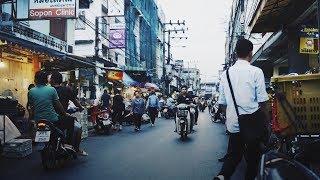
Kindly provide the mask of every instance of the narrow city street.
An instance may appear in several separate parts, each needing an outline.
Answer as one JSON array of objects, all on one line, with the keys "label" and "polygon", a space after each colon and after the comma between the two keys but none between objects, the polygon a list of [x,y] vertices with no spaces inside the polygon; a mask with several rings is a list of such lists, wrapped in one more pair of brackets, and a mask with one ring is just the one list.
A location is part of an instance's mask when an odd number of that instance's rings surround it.
[{"label": "narrow city street", "polygon": [[0,164],[1,180],[6,180],[13,179],[17,180],[26,178],[31,179],[45,179],[49,180],[64,179],[91,180],[100,179],[123,180],[210,180],[219,171],[222,164],[218,162],[218,158],[223,157],[227,143],[227,138],[223,125],[212,123],[209,118],[208,112],[200,113],[199,125],[195,127],[195,133],[190,135],[190,138],[184,142],[179,139],[178,135],[173,132],[174,125],[172,120],[159,119],[155,127],[144,125],[141,132],[134,132],[132,127],[126,127],[122,132],[109,136],[91,136],[86,139],[83,145],[89,154],[88,157],[79,159],[68,163],[65,167],[53,171],[47,172],[42,169],[39,153],[35,152],[30,156],[22,160],[8,159],[1,159]]}]

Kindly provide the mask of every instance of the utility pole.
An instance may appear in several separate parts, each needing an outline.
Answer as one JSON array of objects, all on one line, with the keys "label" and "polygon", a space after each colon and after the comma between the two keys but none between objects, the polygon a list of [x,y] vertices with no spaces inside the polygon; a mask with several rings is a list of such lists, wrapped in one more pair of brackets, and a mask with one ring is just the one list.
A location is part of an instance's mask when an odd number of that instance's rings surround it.
[{"label": "utility pole", "polygon": [[[183,33],[188,29],[181,28],[183,29],[169,29],[167,30],[166,26],[170,25],[171,26],[176,25],[180,26],[181,25],[185,25],[185,21],[181,22],[178,19],[178,21],[173,23],[170,19],[170,22],[168,23],[163,23],[163,57],[164,55],[163,62],[163,72],[164,90],[164,94],[167,94],[171,92],[169,91],[168,93],[169,88],[169,84],[170,84],[166,75],[167,74],[166,69],[166,65],[169,65],[171,61],[171,33],[174,32],[178,33],[179,32],[183,32]],[[165,44],[169,45],[168,46],[168,56],[166,60],[165,56]],[[166,44],[165,40],[165,36],[167,32],[168,34],[168,41]]]},{"label": "utility pole", "polygon": [[101,17],[96,17],[95,20],[95,49],[94,47],[95,51],[95,58],[97,58],[99,54],[99,41],[100,43],[99,34],[99,18]]}]

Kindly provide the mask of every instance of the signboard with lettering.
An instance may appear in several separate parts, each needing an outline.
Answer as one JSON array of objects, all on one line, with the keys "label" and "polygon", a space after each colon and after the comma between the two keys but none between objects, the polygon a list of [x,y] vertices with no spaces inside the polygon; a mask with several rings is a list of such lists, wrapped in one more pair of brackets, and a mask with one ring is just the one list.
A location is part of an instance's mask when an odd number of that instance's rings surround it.
[{"label": "signboard with lettering", "polygon": [[318,42],[319,34],[318,29],[314,28],[304,28],[300,30],[300,53],[305,54],[318,54],[319,52],[319,40]]},{"label": "signboard with lettering", "polygon": [[123,78],[123,71],[111,70],[110,69],[107,73],[107,79],[110,80],[116,80],[116,81],[124,79]]},{"label": "signboard with lettering", "polygon": [[2,52],[1,57],[6,60],[17,61],[24,63],[28,63],[28,58],[26,57],[13,54]]},{"label": "signboard with lettering", "polygon": [[57,18],[75,18],[76,16],[76,0],[29,0],[29,11],[28,13],[29,19],[36,20],[44,19]]},{"label": "signboard with lettering", "polygon": [[112,49],[118,49],[125,48],[125,29],[112,29],[111,31],[110,29],[109,36],[109,48]]}]

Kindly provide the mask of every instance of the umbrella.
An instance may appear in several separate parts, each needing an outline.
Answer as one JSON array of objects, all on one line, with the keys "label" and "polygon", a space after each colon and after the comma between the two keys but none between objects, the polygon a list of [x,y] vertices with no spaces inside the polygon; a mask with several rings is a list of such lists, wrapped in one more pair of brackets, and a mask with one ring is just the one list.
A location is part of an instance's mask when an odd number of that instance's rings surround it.
[{"label": "umbrella", "polygon": [[158,86],[156,84],[152,83],[146,83],[144,87],[148,89],[151,89],[160,90]]}]

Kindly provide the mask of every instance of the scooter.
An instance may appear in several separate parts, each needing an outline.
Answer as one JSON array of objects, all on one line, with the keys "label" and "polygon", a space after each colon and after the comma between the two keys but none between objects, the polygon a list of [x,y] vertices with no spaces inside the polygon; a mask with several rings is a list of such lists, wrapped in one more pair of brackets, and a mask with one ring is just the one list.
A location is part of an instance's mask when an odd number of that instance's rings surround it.
[{"label": "scooter", "polygon": [[47,170],[56,168],[60,162],[71,159],[77,159],[77,153],[73,147],[73,146],[65,144],[65,135],[63,131],[62,131],[49,121],[45,120],[40,120],[36,125],[37,129],[35,137],[36,149],[38,149],[41,153],[42,164],[43,168]]},{"label": "scooter", "polygon": [[109,110],[101,110],[96,113],[97,114],[96,123],[94,126],[95,132],[98,134],[110,134],[111,132],[112,127],[112,123]]},{"label": "scooter", "polygon": [[319,177],[312,171],[301,163],[283,154],[281,154],[275,151],[271,151],[262,155],[259,168],[258,175],[256,179],[259,180],[272,180],[277,179],[281,180],[288,179],[299,179],[312,180],[319,180]]},{"label": "scooter", "polygon": [[184,104],[180,104],[177,106],[176,121],[176,131],[180,136],[181,140],[185,140],[189,134],[193,131],[194,119],[195,109],[195,105],[191,104],[191,105]]}]

